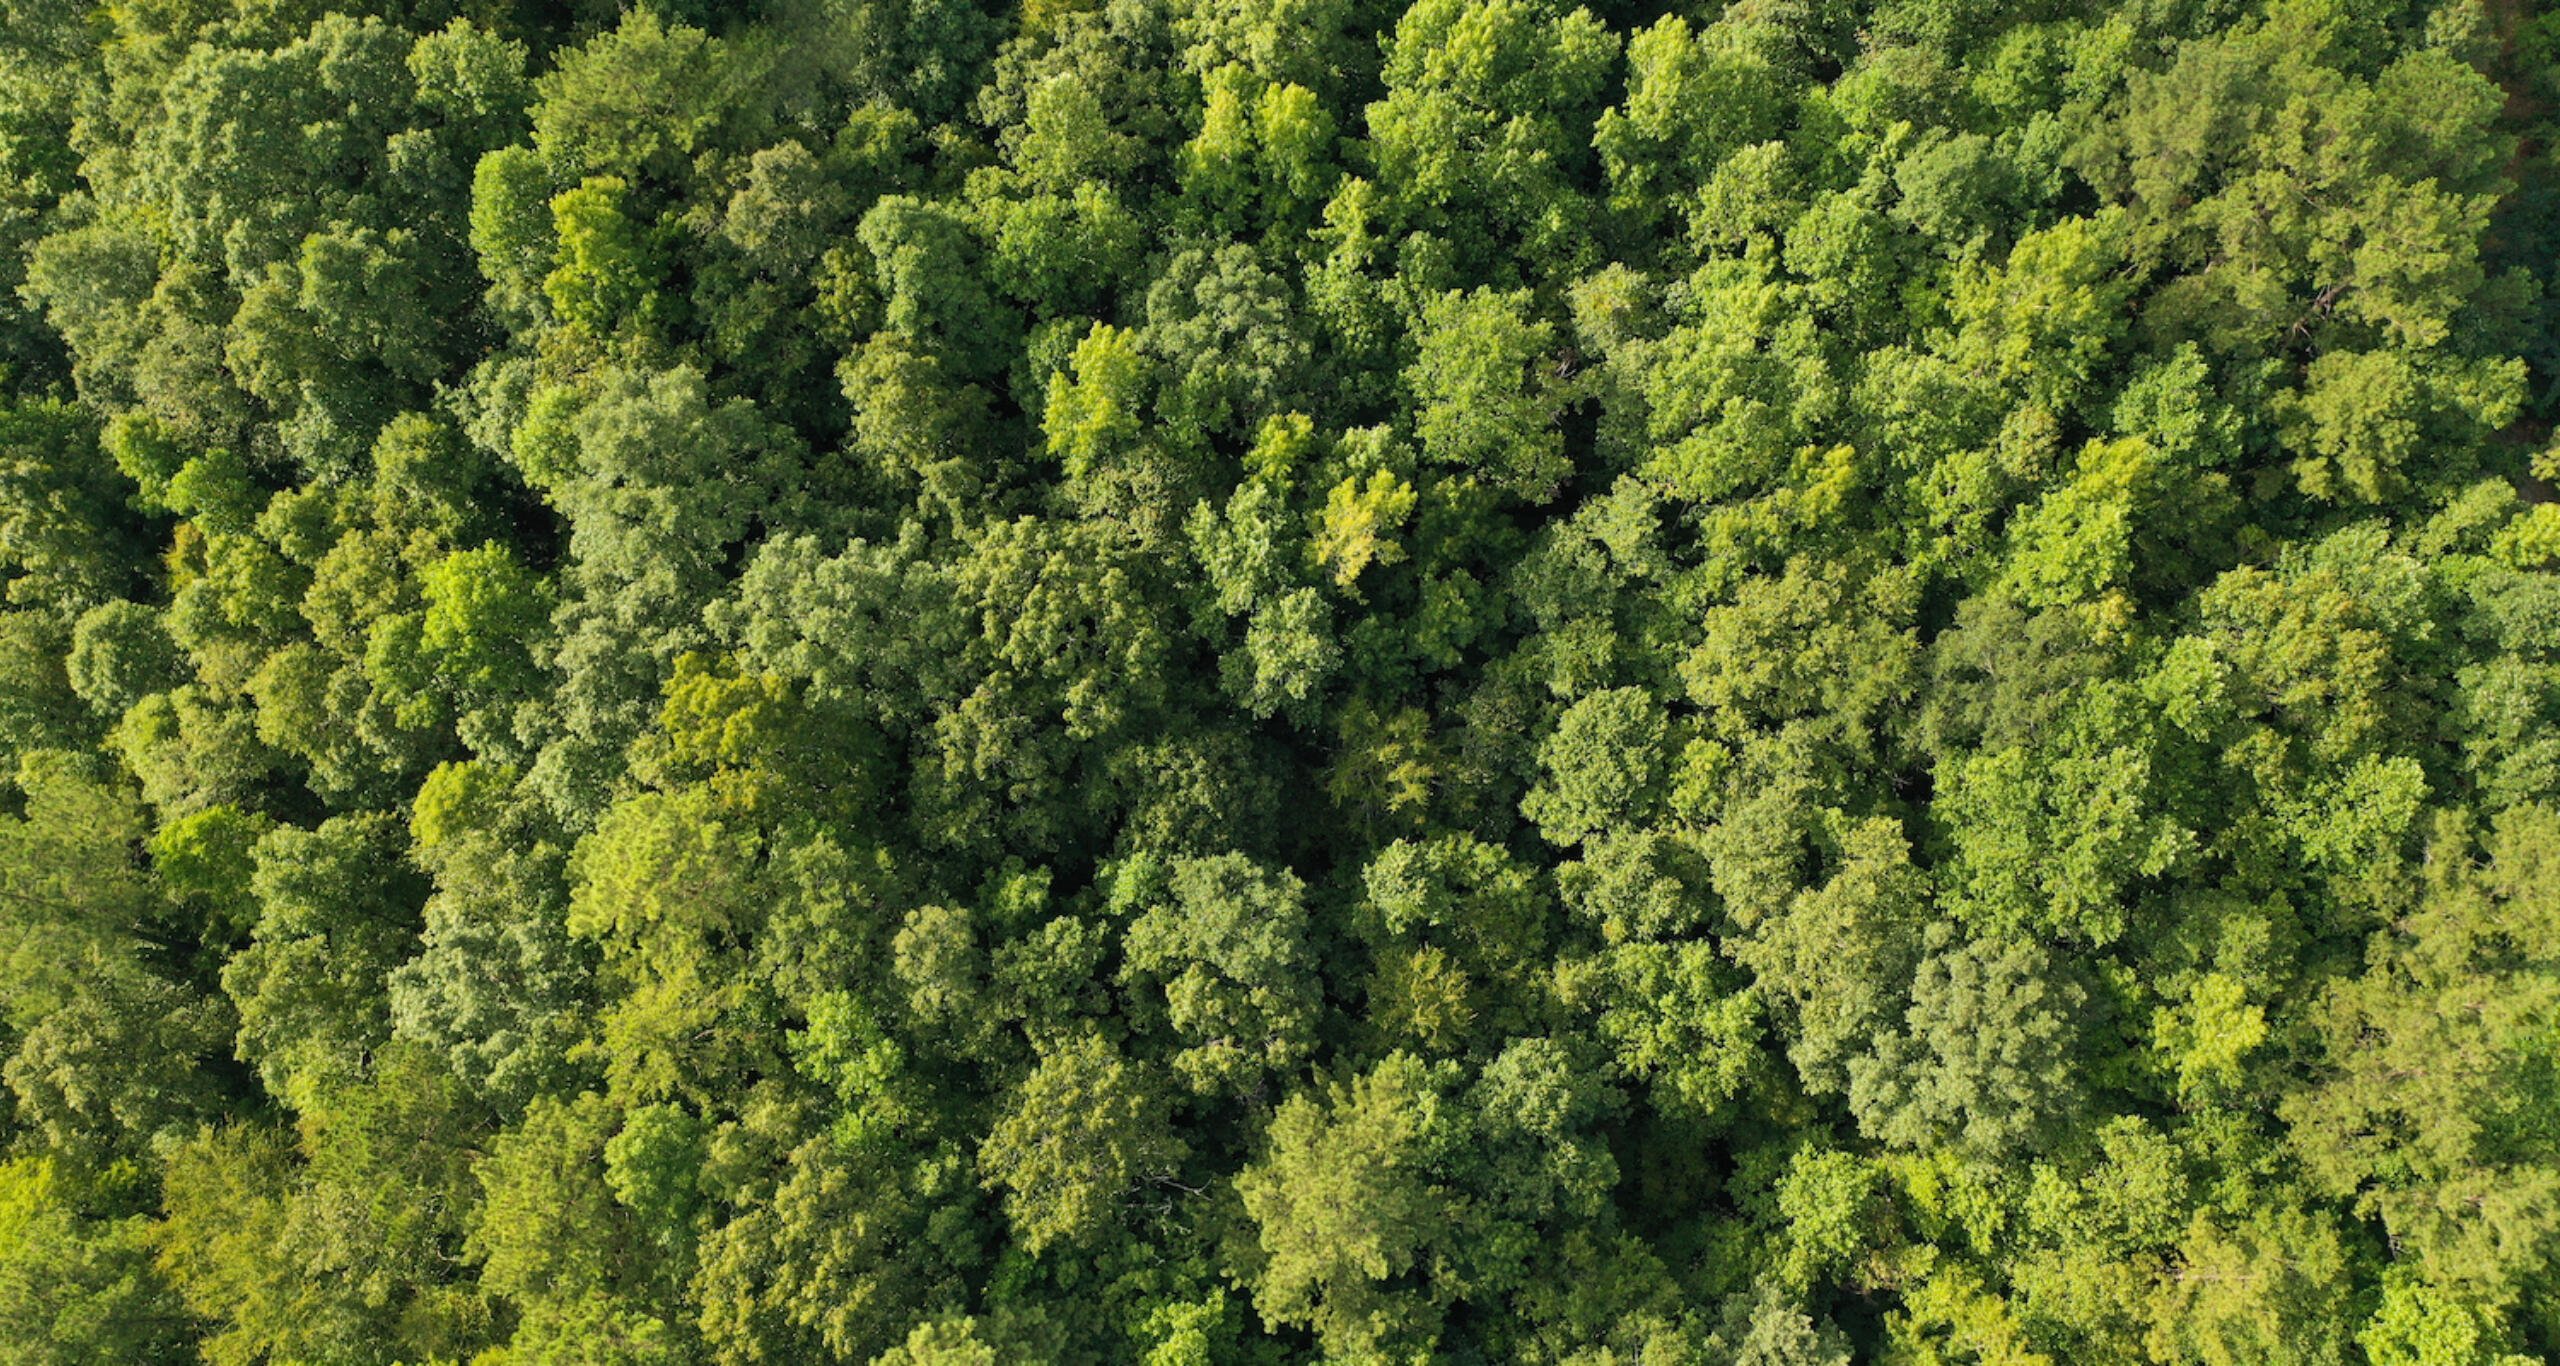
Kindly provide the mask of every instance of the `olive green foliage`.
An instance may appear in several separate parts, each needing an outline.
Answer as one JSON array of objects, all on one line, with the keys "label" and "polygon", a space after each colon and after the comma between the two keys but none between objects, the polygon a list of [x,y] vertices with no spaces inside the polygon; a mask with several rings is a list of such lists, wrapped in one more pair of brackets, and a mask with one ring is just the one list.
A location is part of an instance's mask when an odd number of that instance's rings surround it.
[{"label": "olive green foliage", "polygon": [[0,2],[0,1361],[312,1366],[1212,1364],[2510,1366],[2560,1357],[2560,1038],[2560,21],[2506,0],[581,0]]}]

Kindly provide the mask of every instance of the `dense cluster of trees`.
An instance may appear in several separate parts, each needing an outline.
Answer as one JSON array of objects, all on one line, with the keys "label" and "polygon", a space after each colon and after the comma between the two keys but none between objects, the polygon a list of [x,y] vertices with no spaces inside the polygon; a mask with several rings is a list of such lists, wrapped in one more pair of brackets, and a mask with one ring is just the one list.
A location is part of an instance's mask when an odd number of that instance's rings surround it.
[{"label": "dense cluster of trees", "polygon": [[2560,471],[2559,184],[2543,137],[2560,23],[2503,0],[766,0],[0,1],[0,1353],[13,1362],[466,1363],[1524,1362],[1568,1366],[2527,1363],[2560,1347]]}]

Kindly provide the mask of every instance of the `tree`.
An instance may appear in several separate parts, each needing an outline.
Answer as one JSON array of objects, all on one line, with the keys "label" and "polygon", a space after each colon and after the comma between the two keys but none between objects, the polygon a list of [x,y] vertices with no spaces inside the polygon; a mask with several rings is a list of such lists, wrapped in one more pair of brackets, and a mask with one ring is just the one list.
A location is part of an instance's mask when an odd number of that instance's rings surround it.
[{"label": "tree", "polygon": [[1458,1133],[1456,1121],[1446,1115],[1449,1064],[1435,1070],[1408,1055],[1396,1054],[1347,1085],[1330,1085],[1319,1096],[1293,1095],[1271,1120],[1268,1154],[1237,1177],[1237,1190],[1256,1225],[1262,1259],[1252,1281],[1256,1306],[1270,1320],[1313,1327],[1330,1352],[1429,1351],[1448,1289],[1415,1285],[1432,1248],[1456,1233],[1449,1193],[1431,1179],[1432,1161]]},{"label": "tree", "polygon": [[58,1152],[89,1160],[126,1153],[220,1108],[223,1085],[203,1063],[225,1052],[234,1025],[227,1010],[184,976],[195,943],[154,886],[141,855],[147,817],[131,791],[72,754],[42,751],[22,759],[17,780],[24,814],[0,818],[0,961],[11,1052],[0,1072],[17,1101],[17,1121]]},{"label": "tree", "polygon": [[0,581],[0,595],[15,605],[42,606],[69,616],[130,590],[142,545],[123,506],[127,492],[110,462],[100,459],[94,422],[67,403],[0,403]]},{"label": "tree", "polygon": [[25,1157],[0,1165],[0,1279],[0,1332],[31,1364],[54,1366],[107,1357],[146,1359],[185,1351],[189,1333],[184,1308],[151,1263],[148,1215],[132,1210],[137,1192],[111,1174],[72,1172],[56,1157]]},{"label": "tree", "polygon": [[1849,1099],[1865,1133],[1897,1146],[1916,1147],[1950,1140],[1986,1157],[2055,1144],[2082,1100],[2073,1062],[2078,1012],[2087,998],[2081,987],[2059,976],[2043,951],[2029,943],[1982,940],[1941,949],[1921,964],[1904,1030],[1879,1037],[1874,1053],[1849,1061]]},{"label": "tree", "polygon": [[143,697],[173,689],[185,681],[184,660],[167,633],[159,615],[141,604],[117,600],[99,604],[79,617],[65,660],[72,688],[95,714],[108,719],[120,718]]},{"label": "tree", "polygon": [[612,808],[572,854],[567,929],[572,936],[596,943],[613,1003],[600,1023],[608,1077],[616,1095],[643,1102],[683,1098],[704,1104],[771,1051],[762,1036],[769,1006],[737,948],[754,940],[766,905],[759,864],[764,842],[758,828],[734,818],[722,819],[707,788],[688,788],[678,793],[642,793]]},{"label": "tree", "polygon": [[2325,1058],[2320,1075],[2285,1102],[2295,1141],[2322,1187],[2379,1214],[2426,1284],[2460,1288],[2464,1303],[2492,1312],[2505,1308],[2560,1252],[2560,1182],[2548,1125],[2511,1107],[2521,1076],[2543,1066],[2529,1045],[2541,1018],[2560,1005],[2560,988],[2541,949],[2560,824],[2550,807],[2511,809],[2487,835],[2484,863],[2460,817],[2438,817],[2425,897],[2415,914],[2374,934],[2365,974],[2333,983],[2316,1018]]},{"label": "tree", "polygon": [[510,1112],[573,1075],[568,1054],[587,1035],[593,988],[591,960],[565,929],[566,850],[514,771],[478,764],[440,767],[420,790],[411,820],[412,858],[436,884],[422,909],[417,954],[388,974],[386,992],[395,1034],[441,1052],[456,1075],[499,1109]]},{"label": "tree", "polygon": [[1143,1182],[1168,1178],[1185,1149],[1169,1130],[1165,1092],[1141,1069],[1130,1064],[1102,1037],[1086,1034],[1046,1055],[1016,1091],[1011,1105],[990,1132],[979,1156],[989,1186],[1003,1189],[1007,1214],[1025,1249],[1036,1255],[1055,1243],[1081,1243],[1114,1221],[1117,1207]]},{"label": "tree", "polygon": [[1522,813],[1537,822],[1550,843],[1576,845],[1599,833],[1643,824],[1660,798],[1667,763],[1668,726],[1646,691],[1621,687],[1582,698],[1564,712],[1554,733],[1540,748],[1540,762],[1548,777],[1523,802]]},{"label": "tree", "polygon": [[1161,865],[1146,859],[1122,867],[1113,894],[1124,905],[1143,909],[1125,933],[1122,979],[1134,1011],[1163,1020],[1179,1045],[1169,1060],[1174,1072],[1196,1092],[1257,1091],[1271,1072],[1292,1070],[1309,1052],[1319,1004],[1302,884],[1286,870],[1270,871],[1243,855],[1234,853]]},{"label": "tree", "polygon": [[628,12],[619,24],[562,55],[553,69],[534,80],[533,146],[560,180],[571,183],[596,174],[639,173],[661,182],[683,176],[689,159],[732,112],[729,53],[718,40],[687,24],[671,24],[655,10]]},{"label": "tree", "polygon": [[[1471,258],[1487,262],[1503,240],[1524,245],[1531,260],[1570,259],[1585,225],[1579,198],[1566,189],[1587,166],[1593,121],[1621,44],[1587,8],[1566,12],[1552,4],[1508,3],[1480,13],[1436,0],[1407,9],[1386,43],[1385,99],[1367,107],[1367,125],[1383,183],[1419,226],[1448,228]],[[1491,211],[1482,221],[1502,236],[1472,226],[1478,216],[1460,210],[1471,204]]]},{"label": "tree", "polygon": [[256,1066],[272,1095],[306,1111],[387,1040],[390,1031],[381,978],[407,957],[414,943],[415,906],[423,891],[401,863],[398,824],[378,816],[334,818],[312,831],[281,825],[259,838],[250,889],[259,909],[250,944],[232,956],[223,968],[223,988],[241,1014],[239,1056]]},{"label": "tree", "polygon": [[1406,378],[1420,409],[1415,427],[1425,458],[1531,504],[1547,501],[1571,471],[1556,422],[1557,397],[1547,371],[1554,327],[1548,322],[1527,317],[1529,300],[1524,294],[1502,295],[1480,290],[1467,294],[1449,293],[1430,300],[1423,309],[1417,357]]},{"label": "tree", "polygon": [[1237,1191],[1256,1226],[1261,1258],[1251,1271],[1255,1303],[1268,1321],[1311,1326],[1328,1352],[1342,1355],[1430,1352],[1453,1301],[1527,1291],[1524,1268],[1540,1242],[1600,1214],[1617,1171],[1605,1145],[1586,1130],[1608,1109],[1607,1098],[1579,1072],[1568,1050],[1550,1039],[1513,1041],[1465,1088],[1455,1063],[1426,1064],[1399,1050],[1357,1077],[1287,1099],[1271,1120],[1265,1152],[1235,1180]]},{"label": "tree", "polygon": [[993,371],[1018,326],[986,292],[977,263],[980,248],[964,222],[948,208],[910,196],[886,196],[861,218],[858,237],[873,259],[872,275],[882,296],[884,332],[941,359],[960,375],[976,379]]},{"label": "tree", "polygon": [[476,1176],[483,1190],[467,1248],[488,1291],[511,1302],[520,1314],[509,1351],[531,1355],[582,1350],[582,1343],[614,1343],[618,1361],[675,1362],[696,1355],[698,1339],[673,1299],[688,1267],[643,1233],[634,1212],[617,1201],[605,1171],[604,1148],[617,1134],[617,1115],[602,1097],[587,1091],[568,1101],[547,1095],[534,1102],[521,1123],[499,1137]]},{"label": "tree", "polygon": [[542,288],[558,320],[604,337],[627,327],[648,331],[664,296],[658,280],[666,268],[645,226],[633,222],[623,206],[628,183],[615,176],[592,176],[550,201],[557,247],[556,266],[543,279]]},{"label": "tree", "polygon": [[2265,1360],[2307,1363],[2348,1361],[2348,1318],[2343,1301],[2347,1253],[2333,1225],[2320,1213],[2269,1201],[2235,1225],[2200,1216],[2181,1242],[2179,1263],[2153,1291],[2153,1326],[2145,1345],[2151,1353],[2212,1363]]}]

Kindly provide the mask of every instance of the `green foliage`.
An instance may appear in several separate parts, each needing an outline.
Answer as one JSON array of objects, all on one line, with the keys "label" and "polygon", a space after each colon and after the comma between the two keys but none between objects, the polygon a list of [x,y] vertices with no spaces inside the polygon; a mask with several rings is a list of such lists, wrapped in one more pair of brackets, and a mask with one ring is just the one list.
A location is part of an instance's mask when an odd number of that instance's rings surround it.
[{"label": "green foliage", "polygon": [[0,1331],[30,1366],[64,1366],[81,1361],[163,1359],[187,1351],[190,1334],[185,1310],[152,1263],[151,1219],[136,1206],[138,1170],[128,1165],[92,1172],[68,1171],[59,1157],[21,1157],[0,1165],[0,1264]]},{"label": "green foliage", "polygon": [[1905,1033],[1883,1035],[1872,1055],[1850,1063],[1850,1103],[1865,1132],[1893,1146],[1913,1147],[1950,1140],[1987,1158],[2004,1155],[2045,1136],[2066,1133],[2081,1101],[2073,1054],[2083,989],[2058,975],[2044,951],[2032,945],[1985,940],[1944,949],[1923,961],[1913,985]]},{"label": "green foliage", "polygon": [[1169,1178],[1183,1148],[1168,1130],[1164,1091],[1099,1037],[1087,1035],[1049,1054],[1021,1085],[1010,1111],[992,1128],[979,1158],[991,1184],[1004,1189],[1007,1215],[1025,1250],[1034,1254],[1061,1240],[1081,1241],[1109,1225],[1119,1204],[1142,1182]]},{"label": "green foliage", "polygon": [[757,4],[0,3],[0,1360],[250,1363],[1530,1363],[2438,1364],[2560,1360],[2560,542],[2553,22],[2512,4],[1784,1],[1668,8],[1551,0],[786,0]]},{"label": "green foliage", "polygon": [[1644,824],[1656,812],[1667,767],[1667,727],[1653,698],[1642,689],[1624,688],[1591,694],[1564,711],[1554,734],[1541,745],[1539,759],[1546,778],[1523,801],[1522,811],[1551,843],[1577,845],[1597,833]]},{"label": "green foliage", "polygon": [[1240,853],[1183,860],[1163,868],[1146,858],[1122,867],[1112,896],[1125,905],[1145,907],[1127,930],[1123,974],[1134,1010],[1161,1017],[1180,1046],[1169,1058],[1175,1072],[1196,1091],[1256,1088],[1268,1069],[1294,1067],[1309,1051],[1320,1002],[1302,885],[1292,873],[1268,870]]},{"label": "green foliage", "polygon": [[1418,406],[1415,428],[1425,456],[1529,502],[1545,502],[1568,472],[1547,369],[1554,331],[1549,323],[1526,319],[1526,295],[1499,295],[1480,290],[1470,294],[1450,293],[1428,301],[1423,311],[1417,358],[1407,378]]},{"label": "green foliage", "polygon": [[644,329],[662,298],[658,277],[664,272],[646,232],[631,220],[623,207],[627,184],[616,176],[591,177],[551,200],[558,263],[541,285],[555,316],[568,325],[607,335],[625,323]]},{"label": "green foliage", "polygon": [[1395,1054],[1349,1085],[1329,1087],[1321,1099],[1295,1095],[1273,1116],[1267,1157],[1238,1177],[1237,1190],[1257,1227],[1262,1263],[1253,1281],[1256,1304],[1268,1319],[1314,1327],[1330,1353],[1354,1356],[1381,1351],[1428,1352],[1441,1307],[1422,1294],[1399,1293],[1398,1283],[1415,1274],[1427,1252],[1451,1235],[1449,1193],[1432,1180],[1433,1160],[1453,1137],[1442,1091],[1448,1078],[1405,1054]]}]

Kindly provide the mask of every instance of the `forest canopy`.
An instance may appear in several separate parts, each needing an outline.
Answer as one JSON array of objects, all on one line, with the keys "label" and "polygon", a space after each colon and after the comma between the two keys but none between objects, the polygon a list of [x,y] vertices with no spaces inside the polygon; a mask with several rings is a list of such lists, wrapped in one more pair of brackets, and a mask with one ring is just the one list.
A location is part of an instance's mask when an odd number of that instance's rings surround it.
[{"label": "forest canopy", "polygon": [[0,1357],[30,1366],[945,1366],[1435,1361],[1543,1366],[2515,1366],[2560,1358],[2560,258],[2560,21],[2516,0],[562,0],[0,0]]}]

